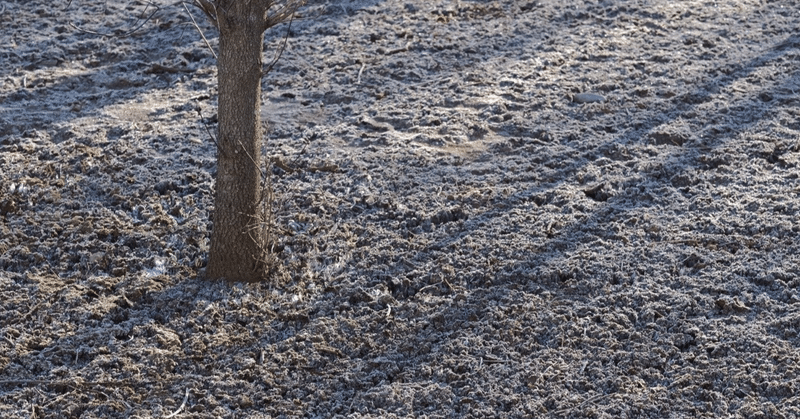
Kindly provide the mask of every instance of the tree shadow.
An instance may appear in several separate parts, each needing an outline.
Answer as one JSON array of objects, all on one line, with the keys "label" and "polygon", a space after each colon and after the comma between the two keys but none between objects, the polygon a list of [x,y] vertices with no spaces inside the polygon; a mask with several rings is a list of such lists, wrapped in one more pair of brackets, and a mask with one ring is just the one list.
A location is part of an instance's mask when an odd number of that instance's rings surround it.
[{"label": "tree shadow", "polygon": [[[733,133],[712,128],[685,137],[660,129],[698,110],[722,89],[746,78],[763,65],[795,52],[800,45],[794,34],[743,65],[719,65],[717,75],[688,94],[665,99],[668,108],[646,113],[640,126],[611,127],[622,135],[608,132],[605,120],[587,126],[609,140],[582,149],[580,136],[541,135],[540,127],[523,128],[521,132],[498,131],[509,154],[530,156],[558,141],[574,150],[563,152],[564,163],[549,170],[548,179],[491,202],[491,207],[467,218],[435,223],[435,229],[456,225],[453,236],[435,240],[420,252],[428,262],[462,244],[462,239],[480,229],[479,223],[536,205],[558,210],[570,199],[586,199],[589,217],[576,224],[554,228],[511,264],[496,270],[446,273],[438,266],[433,274],[465,276],[467,299],[475,298],[470,307],[460,308],[456,297],[426,311],[415,312],[413,307],[389,317],[393,300],[370,294],[371,289],[331,287],[300,308],[290,303],[264,308],[246,298],[246,292],[227,289],[227,284],[191,286],[194,278],[186,276],[165,280],[143,274],[129,275],[123,283],[109,286],[102,278],[87,278],[70,285],[71,292],[57,293],[55,299],[67,309],[60,313],[75,324],[74,333],[58,339],[27,342],[30,354],[12,359],[17,372],[38,364],[24,376],[51,383],[30,383],[53,390],[44,396],[30,389],[5,394],[51,407],[79,392],[110,405],[115,398],[152,407],[154,398],[164,397],[164,413],[176,410],[185,389],[190,387],[192,402],[213,409],[220,390],[233,394],[243,392],[265,395],[263,400],[226,400],[230,407],[274,409],[276,415],[297,410],[316,389],[313,378],[330,374],[331,387],[363,400],[368,396],[377,404],[381,394],[370,391],[398,383],[431,380],[415,370],[417,361],[441,366],[445,374],[436,377],[448,385],[458,382],[465,386],[473,361],[508,362],[499,346],[496,354],[461,353],[464,365],[444,364],[435,351],[451,348],[425,339],[424,333],[438,330],[440,340],[467,338],[469,330],[459,330],[489,313],[500,324],[504,316],[527,316],[531,324],[540,320],[523,312],[504,313],[499,307],[484,310],[478,304],[484,300],[472,293],[498,286],[502,289],[485,297],[498,300],[517,283],[535,290],[539,285],[568,296],[563,284],[587,277],[587,272],[571,269],[578,242],[594,246],[598,236],[612,243],[613,236],[603,236],[590,228],[605,225],[608,216],[656,205],[650,197],[659,191],[649,188],[625,195],[628,186],[596,190],[585,197],[564,196],[558,191],[592,188],[573,181],[575,173],[600,158],[624,162],[624,146],[652,144],[657,158],[671,164],[643,173],[640,182],[668,185],[692,170],[711,170],[725,163],[702,157],[723,146]],[[393,262],[387,271],[376,267],[357,274],[368,279],[366,287],[388,283],[388,291],[397,300],[456,295],[443,280],[432,288],[413,273],[407,262]],[[791,99],[782,88],[800,83],[797,73],[788,75],[756,94],[765,105],[755,113],[748,109],[750,97],[729,103],[726,118],[738,120],[745,131]],[[123,104],[153,89],[164,89],[181,77],[181,73],[154,74],[155,84],[129,87],[107,99],[113,104]],[[145,71],[150,65],[124,59],[112,65],[99,64],[106,77],[125,64],[134,66],[127,71]],[[70,76],[53,84],[63,91],[88,82],[84,76]],[[61,116],[29,120],[37,124],[68,122],[76,115],[66,112]],[[384,340],[375,346],[364,337],[366,333],[376,336],[400,335],[402,342]],[[589,114],[595,105],[568,105],[574,115]],[[144,344],[127,352],[113,350],[135,339]],[[780,146],[760,158],[781,162]],[[217,381],[208,365],[221,367],[227,381]],[[14,99],[4,96],[1,104],[25,104],[38,99]],[[50,312],[32,310],[21,320],[28,321],[34,316],[53,316]],[[414,58],[416,50],[396,53],[397,61]],[[404,321],[418,316],[419,326],[403,328]],[[102,105],[91,104],[80,112],[101,112]],[[409,287],[393,285],[392,280],[410,278]],[[108,413],[133,413],[123,404]],[[92,93],[79,93],[77,100],[91,102]],[[416,83],[414,75],[402,69],[398,74]],[[174,358],[169,352],[178,346],[185,356]],[[335,378],[330,372],[355,371]],[[536,335],[546,344],[554,336]],[[187,334],[178,325],[192,323]],[[273,41],[280,39],[280,28],[276,28]],[[466,396],[468,390],[456,390],[455,395]],[[352,341],[327,341],[338,336]],[[44,357],[54,358],[61,364],[51,364]],[[348,332],[336,334],[338,328],[347,328]],[[147,370],[134,371],[139,363]],[[274,406],[260,403],[279,400]],[[54,87],[46,82],[41,89]],[[258,292],[269,293],[268,286]]]},{"label": "tree shadow", "polygon": [[[551,230],[531,244],[535,251],[520,258],[512,268],[502,276],[510,280],[515,276],[536,277],[544,271],[540,268],[563,265],[577,247],[601,238],[607,240],[614,235],[593,231],[611,216],[632,213],[639,209],[656,208],[659,204],[652,199],[659,185],[678,191],[687,190],[695,176],[689,172],[713,170],[728,164],[725,155],[727,140],[756,128],[763,119],[774,115],[776,110],[796,102],[792,89],[799,81],[797,72],[788,72],[770,80],[768,85],[740,95],[730,94],[731,86],[745,82],[765,66],[792,59],[800,47],[800,37],[791,35],[775,42],[771,48],[744,63],[721,62],[717,67],[704,69],[704,73],[714,75],[690,91],[677,94],[667,92],[657,109],[630,112],[618,102],[605,104],[570,104],[563,110],[577,120],[583,119],[580,132],[563,133],[549,132],[547,126],[516,125],[517,121],[499,126],[507,127],[495,132],[508,140],[486,154],[529,157],[533,162],[528,170],[537,170],[536,163],[556,166],[541,169],[548,174],[538,177],[538,184],[494,201],[494,207],[473,214],[468,221],[458,221],[463,227],[456,236],[434,241],[429,249],[454,249],[470,231],[491,220],[514,211],[524,211],[528,205],[549,206],[557,213],[564,204],[591,208],[589,216],[577,222]],[[612,185],[600,176],[586,184],[578,177],[596,163],[622,167],[632,159],[627,154],[635,146],[642,155],[651,157],[652,167],[628,177],[623,184]],[[772,148],[757,155],[767,164],[790,168],[795,165],[783,161],[781,156],[792,150],[791,141],[776,141]],[[720,109],[705,109],[705,105],[722,95],[732,98]],[[562,281],[574,277],[574,267],[558,275]],[[608,139],[582,145],[586,136]],[[627,112],[628,117],[605,117],[609,113]],[[560,158],[550,155],[540,158],[537,153],[560,152]],[[397,272],[407,271],[407,266],[399,262]]]}]

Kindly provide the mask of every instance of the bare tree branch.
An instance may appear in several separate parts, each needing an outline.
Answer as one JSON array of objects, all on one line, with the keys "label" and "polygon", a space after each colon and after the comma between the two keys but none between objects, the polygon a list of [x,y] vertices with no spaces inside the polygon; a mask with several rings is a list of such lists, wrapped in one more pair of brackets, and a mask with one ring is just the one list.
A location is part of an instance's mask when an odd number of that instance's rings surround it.
[{"label": "bare tree branch", "polygon": [[217,12],[215,4],[208,0],[194,0],[193,3],[205,13],[207,17],[211,20],[214,25],[218,27],[218,19]]},{"label": "bare tree branch", "polygon": [[[300,7],[306,3],[306,0],[288,0],[283,2],[283,4],[279,6],[277,11],[266,15],[263,29],[265,30],[280,23],[282,23],[292,19],[295,13]],[[268,5],[268,12],[274,3]]]},{"label": "bare tree branch", "polygon": [[182,2],[182,4],[187,13],[192,21],[195,27],[201,36],[212,55],[216,60],[218,58],[212,47],[202,31],[195,20],[193,16],[187,7],[185,2]]},{"label": "bare tree branch", "polygon": [[284,38],[283,43],[276,56],[263,72],[263,74],[269,73],[281,57],[284,50],[285,50],[288,39],[290,32],[292,23],[294,18],[294,14],[293,13],[288,23],[286,34]]},{"label": "bare tree branch", "polygon": [[[155,8],[150,14],[145,17],[139,17],[134,24],[138,23],[139,24],[127,31],[122,33],[103,33],[91,30],[78,26],[71,22],[67,22],[69,26],[78,31],[98,36],[109,37],[126,37],[133,34],[144,26],[160,9],[158,5],[152,2],[148,2],[145,7],[142,13],[143,15],[151,6]],[[66,6],[64,11],[67,12],[71,6],[73,0],[70,0]]]}]

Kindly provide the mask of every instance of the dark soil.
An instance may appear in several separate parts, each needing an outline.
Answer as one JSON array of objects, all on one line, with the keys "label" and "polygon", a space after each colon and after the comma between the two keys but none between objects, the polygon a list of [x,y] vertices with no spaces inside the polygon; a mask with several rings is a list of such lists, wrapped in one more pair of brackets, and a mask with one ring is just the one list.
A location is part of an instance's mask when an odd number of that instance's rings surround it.
[{"label": "dark soil", "polygon": [[[5,418],[510,417],[638,418],[693,417],[791,418],[800,415],[800,47],[800,4],[795,1],[390,1],[374,0],[312,1],[292,24],[285,52],[264,81],[264,113],[282,274],[269,284],[229,284],[199,280],[207,256],[215,161],[216,60],[181,5],[164,0],[119,2],[0,1],[0,415]],[[284,40],[286,25],[268,30],[264,58],[271,60]],[[196,8],[190,9],[213,47],[218,37]]]}]

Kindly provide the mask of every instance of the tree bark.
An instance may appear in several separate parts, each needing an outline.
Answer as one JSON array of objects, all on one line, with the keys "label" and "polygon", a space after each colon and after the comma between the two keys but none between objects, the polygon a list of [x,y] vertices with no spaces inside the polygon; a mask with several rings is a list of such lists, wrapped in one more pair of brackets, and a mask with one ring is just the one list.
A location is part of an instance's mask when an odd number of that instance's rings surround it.
[{"label": "tree bark", "polygon": [[264,21],[265,13],[263,2],[247,0],[221,2],[217,9],[217,24],[220,32],[218,66],[218,155],[212,231],[209,258],[205,275],[210,279],[222,279],[235,282],[254,282],[266,279],[266,241],[262,208],[262,198],[261,169],[264,165],[260,144],[262,140],[260,113],[262,68],[262,50],[265,27]]}]

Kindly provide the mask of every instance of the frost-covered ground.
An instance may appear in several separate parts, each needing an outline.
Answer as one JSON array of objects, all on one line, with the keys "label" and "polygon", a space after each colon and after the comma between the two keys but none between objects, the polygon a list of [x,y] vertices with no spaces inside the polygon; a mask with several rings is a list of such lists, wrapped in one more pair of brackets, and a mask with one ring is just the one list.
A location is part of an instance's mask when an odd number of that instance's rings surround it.
[{"label": "frost-covered ground", "polygon": [[[197,280],[208,249],[215,155],[208,131],[215,129],[216,63],[181,5],[167,1],[130,37],[107,37],[74,29],[111,34],[134,30],[153,9],[147,2],[72,1],[0,1],[0,416],[9,418],[212,417],[792,417],[800,415],[800,218],[800,4],[795,1],[382,1],[378,0],[312,1],[292,25],[286,51],[264,83],[264,112],[284,276],[270,284],[230,285]],[[286,25],[268,30],[264,56],[270,61],[283,41]],[[196,9],[191,9],[213,46],[218,38]]]}]

